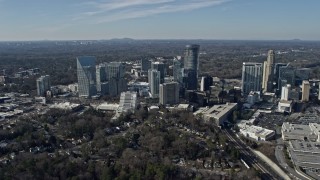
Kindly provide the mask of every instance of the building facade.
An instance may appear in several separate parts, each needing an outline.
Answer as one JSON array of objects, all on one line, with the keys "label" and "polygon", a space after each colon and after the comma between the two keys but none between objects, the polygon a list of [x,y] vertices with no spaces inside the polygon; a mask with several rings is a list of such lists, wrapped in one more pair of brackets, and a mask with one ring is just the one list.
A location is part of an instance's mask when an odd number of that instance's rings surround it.
[{"label": "building facade", "polygon": [[36,80],[37,88],[37,95],[40,96],[45,96],[47,91],[50,90],[51,83],[50,80],[50,76],[48,75],[44,75],[46,76],[42,76]]},{"label": "building facade", "polygon": [[159,90],[161,78],[160,78],[161,76],[160,71],[150,69],[148,72],[148,77],[149,87],[152,99],[153,98],[158,98],[159,96]]},{"label": "building facade", "polygon": [[178,104],[179,102],[179,84],[176,82],[171,82],[169,83],[165,83],[160,85],[159,94],[159,103],[164,105],[168,104],[172,105],[174,104]]},{"label": "building facade", "polygon": [[309,100],[310,90],[310,85],[309,81],[304,80],[302,83],[302,94],[301,101],[306,102],[310,101]]},{"label": "building facade", "polygon": [[267,61],[264,62],[263,74],[263,78],[262,85],[263,92],[272,92],[273,88],[274,76],[274,70],[275,58],[275,54],[273,50],[269,50],[268,53]]},{"label": "building facade", "polygon": [[84,56],[82,57],[78,57],[77,60],[77,71],[78,83],[78,87],[79,97],[84,97],[89,98],[94,95],[96,95],[96,71],[95,66],[96,58],[91,56]]},{"label": "building facade", "polygon": [[185,83],[186,85],[187,90],[197,90],[197,86],[198,82],[197,82],[199,70],[199,52],[200,46],[198,45],[187,45],[185,49],[184,58],[184,69],[185,73],[184,73],[186,78],[184,79],[188,82]]},{"label": "building facade", "polygon": [[245,62],[243,63],[242,72],[242,90],[245,95],[249,94],[252,91],[261,91],[262,85],[262,77],[263,67],[262,63],[251,63]]}]

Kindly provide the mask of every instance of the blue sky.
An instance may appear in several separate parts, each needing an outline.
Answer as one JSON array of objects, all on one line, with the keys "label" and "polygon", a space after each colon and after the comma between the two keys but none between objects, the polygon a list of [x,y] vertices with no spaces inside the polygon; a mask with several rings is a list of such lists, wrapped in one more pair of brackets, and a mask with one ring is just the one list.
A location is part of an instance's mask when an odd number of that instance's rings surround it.
[{"label": "blue sky", "polygon": [[126,37],[140,39],[220,39],[283,40],[289,39],[320,40],[320,0],[0,0],[0,41],[15,40],[58,40],[91,39],[106,39]]}]

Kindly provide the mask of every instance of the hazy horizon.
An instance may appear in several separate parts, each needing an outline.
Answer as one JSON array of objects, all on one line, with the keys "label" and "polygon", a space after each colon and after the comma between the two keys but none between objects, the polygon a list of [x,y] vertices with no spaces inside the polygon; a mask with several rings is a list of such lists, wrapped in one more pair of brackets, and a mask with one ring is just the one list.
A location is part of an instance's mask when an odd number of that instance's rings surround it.
[{"label": "hazy horizon", "polygon": [[0,33],[0,41],[78,40],[99,40],[128,37],[135,39],[199,39],[222,40],[290,40],[295,39],[308,40],[320,40],[320,26],[318,22],[320,1],[314,0],[307,1],[295,0],[271,0],[267,1],[245,0],[95,0],[91,1],[81,0],[58,0],[54,1],[32,0],[23,3],[18,0],[0,0],[0,23],[2,27]]}]

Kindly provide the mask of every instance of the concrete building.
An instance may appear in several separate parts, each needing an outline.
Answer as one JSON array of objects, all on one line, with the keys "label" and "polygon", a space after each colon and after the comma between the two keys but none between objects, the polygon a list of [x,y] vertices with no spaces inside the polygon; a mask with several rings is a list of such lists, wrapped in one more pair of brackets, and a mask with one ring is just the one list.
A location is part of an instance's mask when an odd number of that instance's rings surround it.
[{"label": "concrete building", "polygon": [[302,94],[301,101],[306,102],[310,101],[309,100],[310,90],[310,85],[309,81],[304,80],[302,83]]},{"label": "concrete building", "polygon": [[184,56],[184,71],[186,83],[185,82],[187,90],[197,90],[197,84],[199,69],[199,52],[200,46],[198,45],[187,45],[185,49]]},{"label": "concrete building", "polygon": [[137,94],[138,93],[134,92],[126,91],[128,92],[123,92],[121,93],[119,107],[117,111],[119,113],[131,111],[134,112],[137,107]]},{"label": "concrete building", "polygon": [[289,100],[280,100],[278,104],[278,112],[283,112],[281,113],[285,112],[290,113],[292,112],[293,101]]},{"label": "concrete building", "polygon": [[290,98],[291,85],[290,84],[286,84],[288,85],[283,86],[281,92],[281,100],[286,100],[287,102]]},{"label": "concrete building", "polygon": [[160,81],[161,77],[160,71],[155,70],[151,70],[151,68],[148,72],[148,78],[149,86],[152,99],[153,98],[158,98],[159,96]]},{"label": "concrete building", "polygon": [[193,114],[197,116],[198,115],[202,116],[206,122],[213,122],[218,126],[220,126],[224,124],[224,122],[228,121],[228,116],[229,118],[231,114],[232,116],[233,111],[237,109],[237,103],[227,103],[224,105],[216,105],[210,108],[209,107],[201,108]]},{"label": "concrete building", "polygon": [[252,91],[261,91],[262,85],[263,66],[262,63],[256,63],[244,62],[242,68],[242,92],[246,95],[250,93]]},{"label": "concrete building", "polygon": [[269,50],[268,53],[267,61],[264,62],[263,76],[262,85],[263,92],[272,92],[273,88],[274,76],[274,70],[275,58],[275,54],[273,50]]},{"label": "concrete building", "polygon": [[263,128],[258,126],[250,125],[247,120],[243,120],[237,123],[238,128],[239,126],[240,132],[241,134],[246,137],[252,138],[258,141],[266,141],[272,139],[275,135],[275,131]]},{"label": "concrete building", "polygon": [[288,122],[284,122],[282,126],[281,133],[282,131],[282,139],[286,141],[291,140],[299,140],[304,141],[306,140],[314,142],[320,142],[320,124],[314,123],[309,123],[309,125],[293,124],[292,124]]},{"label": "concrete building", "polygon": [[160,85],[159,98],[159,103],[164,105],[168,104],[172,105],[174,104],[178,104],[179,102],[179,84],[176,82],[171,82],[169,83],[165,83]]},{"label": "concrete building", "polygon": [[203,76],[201,79],[200,91],[206,91],[210,90],[210,86],[214,85],[213,84],[213,80],[211,76]]},{"label": "concrete building", "polygon": [[96,58],[91,56],[84,56],[82,57],[78,57],[77,60],[77,71],[78,83],[78,87],[79,97],[82,97],[89,98],[94,95],[96,95],[96,79],[95,64]]},{"label": "concrete building", "polygon": [[45,96],[47,91],[50,90],[51,84],[50,80],[50,76],[48,75],[43,76],[39,77],[36,81],[37,89],[37,95],[40,96]]}]

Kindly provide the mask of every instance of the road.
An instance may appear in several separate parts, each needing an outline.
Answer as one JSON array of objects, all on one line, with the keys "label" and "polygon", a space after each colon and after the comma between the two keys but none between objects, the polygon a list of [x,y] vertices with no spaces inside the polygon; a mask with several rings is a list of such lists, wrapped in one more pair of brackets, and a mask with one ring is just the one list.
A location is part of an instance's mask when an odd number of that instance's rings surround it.
[{"label": "road", "polygon": [[261,177],[263,179],[269,180],[270,179],[279,179],[279,177],[274,175],[277,173],[270,172],[270,170],[269,169],[265,167],[265,165],[260,163],[258,158],[254,155],[253,154],[247,145],[244,144],[235,137],[233,133],[228,131],[229,130],[223,129],[225,130],[222,130],[231,142],[234,143],[235,147],[240,151],[242,158],[246,160],[247,163],[249,163],[249,165],[253,167],[257,170],[262,172]]}]

